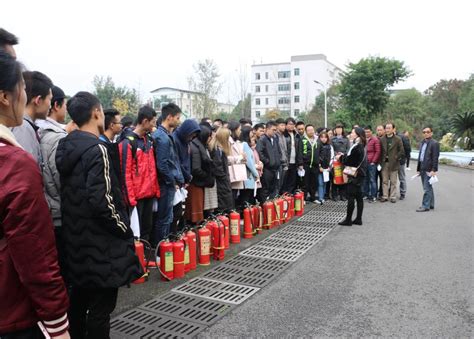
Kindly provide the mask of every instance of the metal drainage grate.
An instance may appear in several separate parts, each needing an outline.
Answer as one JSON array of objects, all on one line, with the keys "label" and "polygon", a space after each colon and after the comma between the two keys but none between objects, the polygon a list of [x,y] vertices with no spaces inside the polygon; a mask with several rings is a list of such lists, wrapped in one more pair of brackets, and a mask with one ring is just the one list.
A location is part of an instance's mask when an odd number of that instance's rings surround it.
[{"label": "metal drainage grate", "polygon": [[346,215],[338,214],[332,216],[326,215],[314,215],[310,214],[312,215],[306,215],[298,220],[303,221],[311,221],[315,223],[319,222],[320,223],[330,223],[328,222],[336,223],[340,222],[344,217]]},{"label": "metal drainage grate", "polygon": [[233,266],[229,266],[224,263],[221,264],[211,271],[207,272],[204,276],[205,278],[229,282],[233,283],[244,284],[257,287],[263,287],[276,277],[279,274],[277,273],[267,271],[251,270],[243,268],[238,268]]},{"label": "metal drainage grate", "polygon": [[213,323],[230,311],[234,306],[229,304],[182,294],[170,292],[158,298],[153,299],[138,307],[151,312],[161,313],[166,315],[207,325],[209,325]]},{"label": "metal drainage grate", "polygon": [[181,293],[223,302],[234,304],[240,304],[259,290],[259,288],[223,282],[201,278],[194,278],[188,282],[173,289],[173,292]]},{"label": "metal drainage grate", "polygon": [[342,215],[345,216],[346,212],[330,211],[314,211],[312,212],[307,214],[300,218],[299,220],[305,220],[305,218],[312,217],[319,217],[323,220],[325,219],[323,218],[338,216]]},{"label": "metal drainage grate", "polygon": [[318,230],[325,229],[331,229],[337,226],[333,223],[324,223],[320,222],[302,221],[298,220],[293,223],[289,229],[289,230],[293,230],[293,228],[309,228]]},{"label": "metal drainage grate", "polygon": [[259,243],[259,246],[262,246],[274,248],[280,248],[285,249],[305,251],[311,247],[315,244],[314,238],[310,241],[290,239],[286,239],[269,237]]},{"label": "metal drainage grate", "polygon": [[[302,233],[308,235],[315,235],[319,234],[324,231],[328,227],[317,227],[317,223],[313,222],[310,222],[311,226],[301,226],[300,227],[299,222],[294,224],[290,225],[284,230],[280,232],[275,233],[274,236],[275,234],[298,233]],[[335,226],[334,224],[331,225]]]},{"label": "metal drainage grate", "polygon": [[319,232],[307,233],[289,230],[281,233],[277,233],[268,238],[271,239],[281,239],[287,241],[302,241],[307,242],[313,244],[321,237],[327,234],[331,229],[327,228],[321,228],[317,230]]},{"label": "metal drainage grate", "polygon": [[285,261],[277,260],[261,258],[251,257],[238,255],[233,258],[225,263],[225,265],[230,266],[234,266],[247,268],[252,270],[267,271],[276,273],[280,273],[287,268],[292,263]]},{"label": "metal drainage grate", "polygon": [[265,258],[282,260],[291,261],[291,262],[296,261],[299,257],[305,253],[304,251],[279,248],[273,248],[256,245],[248,249],[247,249],[240,253],[240,255],[244,255]]},{"label": "metal drainage grate", "polygon": [[207,327],[201,324],[197,324],[189,321],[173,318],[139,309],[132,309],[111,321],[111,337],[119,339],[128,338],[192,338]]}]

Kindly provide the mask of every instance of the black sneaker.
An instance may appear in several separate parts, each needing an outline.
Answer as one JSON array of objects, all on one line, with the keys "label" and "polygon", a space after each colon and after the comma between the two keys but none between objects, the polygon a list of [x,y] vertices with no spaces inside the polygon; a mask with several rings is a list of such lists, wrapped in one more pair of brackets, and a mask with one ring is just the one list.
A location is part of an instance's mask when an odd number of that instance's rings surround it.
[{"label": "black sneaker", "polygon": [[403,196],[402,194],[399,199],[400,200],[404,200],[405,198],[404,194]]}]

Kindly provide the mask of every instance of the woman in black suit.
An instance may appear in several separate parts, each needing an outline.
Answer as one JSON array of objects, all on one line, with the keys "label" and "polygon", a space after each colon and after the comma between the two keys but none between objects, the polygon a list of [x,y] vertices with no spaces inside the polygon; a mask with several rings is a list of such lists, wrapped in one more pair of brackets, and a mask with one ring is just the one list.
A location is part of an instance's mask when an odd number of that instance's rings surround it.
[{"label": "woman in black suit", "polygon": [[[344,226],[352,226],[352,224],[362,225],[363,199],[361,188],[364,182],[367,171],[367,159],[365,151],[366,142],[365,131],[361,127],[357,127],[352,130],[351,136],[351,140],[353,140],[353,144],[345,155],[340,153],[336,156],[341,159],[344,166],[358,167],[357,174],[355,177],[349,176],[347,188],[348,201],[346,218],[338,224]],[[352,216],[355,206],[355,201],[357,201],[357,215],[355,220],[352,220]]]}]

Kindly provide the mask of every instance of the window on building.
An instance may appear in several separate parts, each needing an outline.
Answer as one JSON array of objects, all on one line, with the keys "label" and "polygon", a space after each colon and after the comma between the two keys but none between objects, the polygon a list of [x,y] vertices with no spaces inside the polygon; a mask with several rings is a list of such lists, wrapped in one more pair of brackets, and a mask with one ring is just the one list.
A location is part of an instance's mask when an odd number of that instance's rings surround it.
[{"label": "window on building", "polygon": [[298,96],[294,96],[294,101],[295,103],[299,103],[300,101],[300,96],[296,95]]},{"label": "window on building", "polygon": [[290,112],[290,110],[282,110],[280,111],[281,115],[285,116],[289,116]]},{"label": "window on building", "polygon": [[265,72],[265,79],[267,79],[268,81],[269,76],[268,72]]},{"label": "window on building", "polygon": [[255,78],[256,80],[260,80],[260,73],[255,73]]},{"label": "window on building", "polygon": [[265,98],[265,105],[269,105],[269,99],[267,98]]},{"label": "window on building", "polygon": [[260,105],[260,98],[256,98],[255,103],[256,105]]},{"label": "window on building", "polygon": [[278,91],[290,91],[290,84],[279,84],[278,87]]},{"label": "window on building", "polygon": [[258,93],[260,92],[260,86],[256,86],[255,88],[255,92]]},{"label": "window on building", "polygon": [[267,85],[265,85],[265,92],[268,92],[269,88],[269,86]]},{"label": "window on building", "polygon": [[298,109],[294,109],[294,116],[298,116],[300,112],[300,110]]},{"label": "window on building", "polygon": [[291,71],[279,71],[278,74],[278,78],[290,78],[291,73],[289,72]]},{"label": "window on building", "polygon": [[299,82],[295,82],[294,84],[294,88],[295,90],[299,90],[300,88],[300,83]]},{"label": "window on building", "polygon": [[288,97],[279,97],[278,100],[278,104],[290,104],[290,98]]},{"label": "window on building", "polygon": [[257,118],[260,118],[261,114],[261,112],[260,111],[256,111],[255,113]]},{"label": "window on building", "polygon": [[299,76],[300,74],[300,69],[299,68],[295,68],[294,70],[294,74],[295,76]]}]

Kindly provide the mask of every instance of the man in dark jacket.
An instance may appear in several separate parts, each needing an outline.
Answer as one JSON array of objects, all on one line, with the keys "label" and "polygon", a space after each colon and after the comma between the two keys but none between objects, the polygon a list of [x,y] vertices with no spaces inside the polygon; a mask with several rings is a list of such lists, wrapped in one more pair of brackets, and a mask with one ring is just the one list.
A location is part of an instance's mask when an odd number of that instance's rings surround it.
[{"label": "man in dark jacket", "polygon": [[278,182],[278,172],[281,162],[280,147],[274,137],[277,129],[276,123],[270,120],[266,125],[266,130],[264,135],[257,141],[257,149],[260,159],[264,165],[262,177],[261,179],[262,185],[260,192],[260,202],[264,201],[268,198],[274,198],[274,189]]},{"label": "man in dark jacket", "polygon": [[382,153],[381,154],[382,175],[383,185],[383,196],[380,202],[386,202],[389,198],[392,203],[396,203],[396,197],[398,176],[398,172],[400,165],[400,160],[404,153],[403,144],[401,138],[396,135],[394,131],[395,127],[393,123],[387,123],[385,126],[385,130],[386,134],[380,139]]},{"label": "man in dark jacket", "polygon": [[166,105],[162,108],[161,123],[152,136],[156,145],[155,150],[156,164],[158,171],[158,178],[160,186],[160,197],[158,201],[158,208],[154,231],[153,244],[156,245],[162,240],[168,237],[171,224],[173,220],[173,202],[176,191],[185,182],[182,174],[179,160],[171,132],[179,125],[181,114],[181,109],[175,104],[171,103]]},{"label": "man in dark jacket", "polygon": [[98,98],[87,92],[79,92],[69,100],[67,107],[70,115],[79,128],[60,141],[56,153],[57,168],[60,174],[62,223],[66,252],[67,280],[71,287],[69,316],[71,328],[71,337],[76,338],[108,338],[110,329],[110,316],[116,305],[118,288],[128,284],[140,277],[143,273],[134,251],[134,242],[117,174],[120,170],[111,167],[112,160],[104,143],[97,138],[104,132],[104,114]]},{"label": "man in dark jacket", "polygon": [[433,132],[431,127],[425,127],[423,130],[423,134],[425,138],[420,145],[420,150],[418,159],[417,170],[418,173],[421,177],[424,192],[422,206],[416,212],[425,212],[434,209],[434,193],[433,188],[429,180],[437,174],[438,168],[438,162],[440,149],[439,144],[436,140],[432,139],[432,134]]},{"label": "man in dark jacket", "polygon": [[291,117],[286,120],[286,130],[284,134],[286,141],[287,146],[288,168],[287,174],[285,180],[282,191],[287,192],[294,194],[297,186],[297,168],[299,163],[301,163],[301,157],[300,148],[301,138],[295,130],[296,121]]}]

